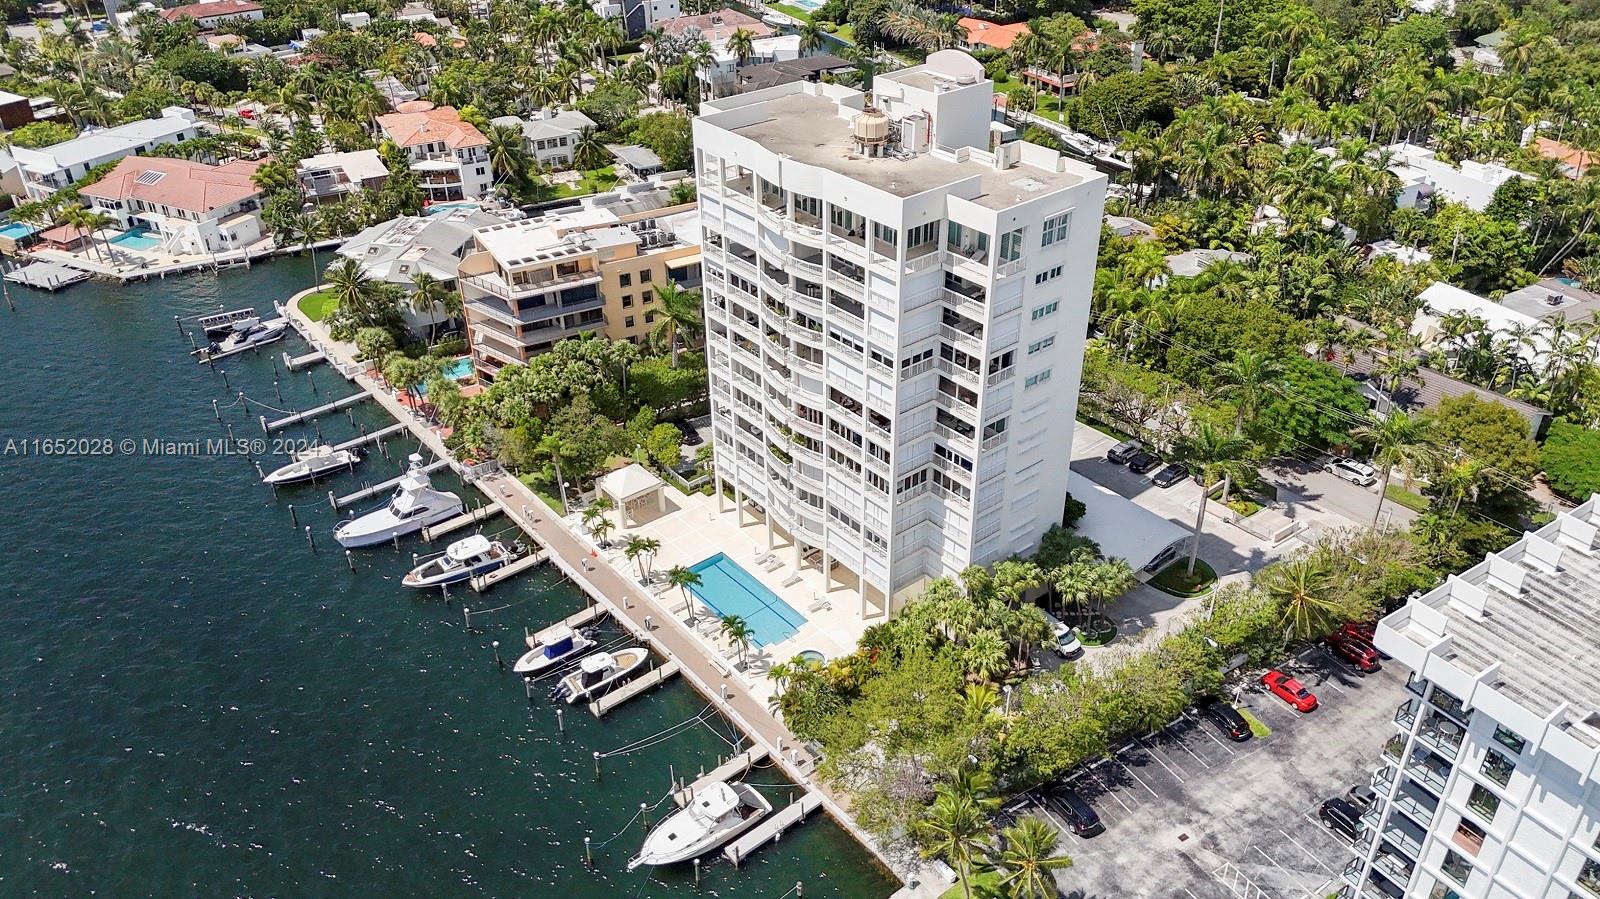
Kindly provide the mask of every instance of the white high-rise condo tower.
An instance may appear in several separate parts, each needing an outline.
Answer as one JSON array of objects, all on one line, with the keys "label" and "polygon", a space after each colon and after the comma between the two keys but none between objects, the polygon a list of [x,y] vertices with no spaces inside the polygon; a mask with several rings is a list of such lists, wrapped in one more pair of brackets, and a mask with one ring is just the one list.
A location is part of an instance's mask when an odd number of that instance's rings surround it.
[{"label": "white high-rise condo tower", "polygon": [[1385,746],[1385,764],[1371,780],[1379,797],[1361,820],[1354,860],[1344,871],[1343,899],[1600,899],[1600,538],[1600,496],[1593,498],[1378,622],[1377,647],[1412,669],[1411,693],[1393,717],[1397,731]]},{"label": "white high-rise condo tower", "polygon": [[859,590],[862,618],[890,614],[929,579],[1032,550],[1044,530],[1061,520],[1106,181],[1099,171],[1032,143],[999,141],[991,118],[993,89],[976,60],[958,51],[939,51],[921,65],[875,78],[870,95],[838,85],[795,83],[703,103],[694,127],[703,238],[704,298],[718,494],[729,483],[741,516],[747,506],[765,518],[769,547],[817,561],[834,584]]}]

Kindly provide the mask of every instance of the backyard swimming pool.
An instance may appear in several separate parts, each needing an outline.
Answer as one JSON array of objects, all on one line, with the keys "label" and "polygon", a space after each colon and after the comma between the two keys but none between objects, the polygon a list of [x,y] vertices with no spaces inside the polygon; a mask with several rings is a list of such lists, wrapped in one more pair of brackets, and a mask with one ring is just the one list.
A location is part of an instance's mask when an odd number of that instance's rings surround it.
[{"label": "backyard swimming pool", "polygon": [[794,634],[806,619],[724,553],[720,553],[692,566],[691,570],[700,577],[701,583],[690,587],[695,596],[718,615],[734,615],[744,620],[754,633],[753,641],[758,647],[781,642]]},{"label": "backyard swimming pool", "polygon": [[37,228],[20,222],[9,222],[0,228],[0,238],[6,238],[14,240],[19,240],[36,233]]},{"label": "backyard swimming pool", "polygon": [[[442,368],[442,374],[447,378],[454,381],[462,381],[473,377],[473,368],[470,357],[463,356],[453,360]],[[422,395],[426,395],[426,384],[417,384],[417,391]]]},{"label": "backyard swimming pool", "polygon": [[136,250],[148,250],[161,244],[159,238],[150,236],[148,229],[141,226],[132,229],[110,239],[110,243]]}]

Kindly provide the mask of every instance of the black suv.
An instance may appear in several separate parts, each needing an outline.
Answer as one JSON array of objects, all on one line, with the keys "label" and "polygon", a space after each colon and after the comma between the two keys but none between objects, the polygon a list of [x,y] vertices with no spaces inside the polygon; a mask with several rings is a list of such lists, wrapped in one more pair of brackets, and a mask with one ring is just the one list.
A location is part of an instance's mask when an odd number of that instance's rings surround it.
[{"label": "black suv", "polygon": [[1350,802],[1342,798],[1336,797],[1327,800],[1323,803],[1319,812],[1319,819],[1327,826],[1352,840],[1356,838],[1361,828],[1359,810]]},{"label": "black suv", "polygon": [[1144,451],[1133,456],[1127,463],[1129,469],[1138,474],[1147,473],[1162,463],[1158,455]]},{"label": "black suv", "polygon": [[1107,461],[1119,465],[1127,462],[1136,455],[1143,451],[1142,444],[1135,440],[1129,440],[1117,444],[1108,451],[1106,455]]},{"label": "black suv", "polygon": [[1156,486],[1164,489],[1173,486],[1188,476],[1189,472],[1186,466],[1181,463],[1170,463],[1150,478]]},{"label": "black suv", "polygon": [[1104,832],[1105,828],[1092,806],[1071,788],[1063,784],[1058,784],[1047,788],[1044,795],[1044,803],[1063,819],[1076,835],[1086,838],[1094,836]]},{"label": "black suv", "polygon": [[1230,739],[1236,742],[1248,741],[1253,734],[1247,720],[1230,704],[1220,701],[1214,701],[1200,708],[1200,715],[1214,725]]}]

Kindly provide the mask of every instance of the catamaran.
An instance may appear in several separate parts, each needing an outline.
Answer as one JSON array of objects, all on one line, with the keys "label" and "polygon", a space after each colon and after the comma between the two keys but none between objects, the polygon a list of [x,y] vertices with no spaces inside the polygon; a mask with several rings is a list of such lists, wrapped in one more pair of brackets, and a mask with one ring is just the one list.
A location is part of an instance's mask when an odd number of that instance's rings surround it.
[{"label": "catamaran", "polygon": [[440,523],[462,513],[464,506],[462,500],[454,494],[433,489],[419,454],[409,456],[410,467],[387,504],[340,523],[333,532],[334,539],[346,548],[357,548],[381,544],[402,536],[413,534],[428,526]]},{"label": "catamaran", "polygon": [[642,665],[648,657],[648,651],[641,647],[630,647],[614,652],[599,652],[584,658],[579,664],[578,670],[562,679],[551,692],[558,698],[563,698],[569,705],[602,695]]},{"label": "catamaran", "polygon": [[750,785],[742,782],[714,782],[695,792],[683,809],[668,816],[649,833],[639,853],[626,864],[629,871],[643,865],[655,866],[687,861],[720,847],[753,826],[773,810],[770,802]]},{"label": "catamaran", "polygon": [[499,569],[516,557],[517,553],[499,541],[492,541],[481,535],[474,535],[450,544],[443,553],[424,562],[410,571],[401,581],[404,586],[416,588],[431,588],[460,582]]},{"label": "catamaran", "polygon": [[532,677],[558,666],[594,646],[595,642],[588,633],[575,630],[565,625],[557,625],[542,635],[527,637],[528,652],[519,658],[512,669],[517,673]]},{"label": "catamaran", "polygon": [[262,483],[279,486],[310,481],[338,471],[350,469],[362,458],[356,450],[338,450],[326,445],[319,445],[293,455],[293,461],[265,475]]}]

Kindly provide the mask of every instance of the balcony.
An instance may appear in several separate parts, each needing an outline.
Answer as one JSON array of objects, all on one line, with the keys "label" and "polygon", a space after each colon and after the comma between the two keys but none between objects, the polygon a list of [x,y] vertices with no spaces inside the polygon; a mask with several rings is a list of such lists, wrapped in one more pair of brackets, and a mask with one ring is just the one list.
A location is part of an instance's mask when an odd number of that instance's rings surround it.
[{"label": "balcony", "polygon": [[1398,706],[1394,716],[1394,720],[1401,730],[1409,734],[1411,727],[1414,722],[1419,703],[1417,700],[1407,700]]},{"label": "balcony", "polygon": [[1026,269],[1026,259],[1018,259],[1002,263],[995,267],[995,275],[997,279],[1003,279],[1019,273]]},{"label": "balcony", "polygon": [[940,296],[947,305],[980,321],[984,320],[988,314],[988,306],[986,300],[980,296],[973,296],[946,287],[940,289]]},{"label": "balcony", "polygon": [[981,336],[965,331],[947,324],[940,324],[938,332],[943,339],[960,349],[974,355],[981,356],[983,351]]},{"label": "balcony", "polygon": [[908,257],[903,269],[905,274],[913,274],[931,268],[940,266],[945,258],[944,252],[935,244],[925,244],[919,247],[915,247],[908,251]]},{"label": "balcony", "polygon": [[1014,375],[1016,370],[1014,366],[1009,366],[1005,368],[990,372],[985,379],[986,386],[990,387],[994,387],[1009,381]]},{"label": "balcony", "polygon": [[1450,772],[1450,765],[1445,762],[1435,762],[1432,753],[1422,752],[1417,754],[1405,769],[1413,781],[1427,788],[1436,795],[1440,794],[1447,784]]},{"label": "balcony", "polygon": [[519,306],[515,307],[504,301],[493,297],[482,297],[466,301],[464,308],[481,318],[488,318],[517,330],[534,325],[543,325],[567,315],[602,310],[605,304],[604,298],[597,294],[562,304],[547,303],[526,307]]},{"label": "balcony", "polygon": [[1460,724],[1442,715],[1433,714],[1425,718],[1421,729],[1417,735],[1417,740],[1437,752],[1443,758],[1453,761],[1458,754],[1463,738],[1464,730]]},{"label": "balcony", "polygon": [[824,276],[821,261],[821,257],[817,257],[817,261],[812,261],[789,255],[784,261],[785,266],[794,272],[805,276],[820,283]]},{"label": "balcony", "polygon": [[941,357],[936,360],[937,366],[940,370],[970,387],[976,389],[980,387],[981,380],[978,374],[947,359]]},{"label": "balcony", "polygon": [[990,451],[996,449],[1005,444],[1008,439],[1009,432],[1003,431],[999,433],[987,436],[983,440],[981,446],[983,451]]},{"label": "balcony", "polygon": [[542,294],[561,287],[599,283],[601,276],[598,270],[588,269],[561,274],[545,273],[541,276],[516,279],[509,283],[497,274],[471,275],[460,275],[459,281],[503,298],[515,300]]},{"label": "balcony", "polygon": [[1451,837],[1451,843],[1473,857],[1477,857],[1481,852],[1485,838],[1485,832],[1480,828],[1463,819]]},{"label": "balcony", "polygon": [[1390,850],[1386,844],[1379,847],[1379,851],[1373,862],[1374,869],[1380,871],[1393,882],[1402,887],[1408,885],[1414,872],[1414,865],[1403,856]]},{"label": "balcony", "polygon": [[1444,691],[1436,686],[1431,692],[1429,699],[1430,703],[1444,713],[1464,725],[1470,722],[1471,711],[1466,710],[1462,701],[1449,693]]},{"label": "balcony", "polygon": [[1437,802],[1426,798],[1421,794],[1403,787],[1391,803],[1391,808],[1399,811],[1424,828],[1430,826],[1436,812]]}]

